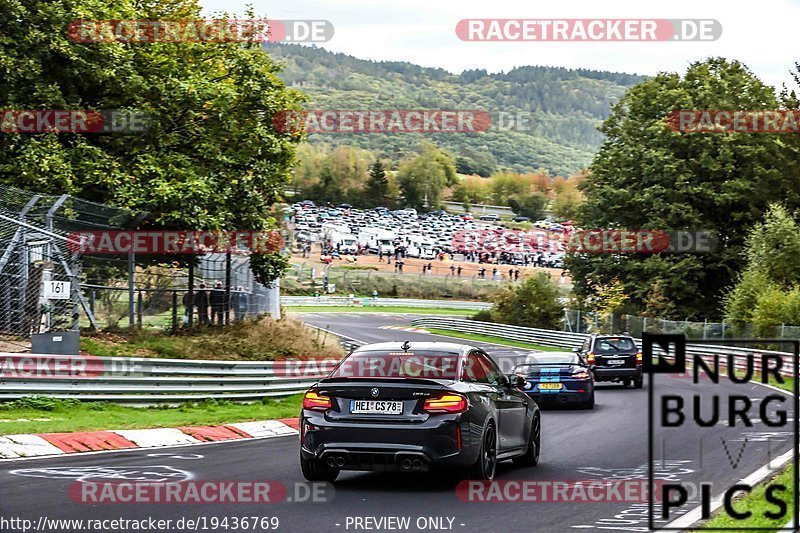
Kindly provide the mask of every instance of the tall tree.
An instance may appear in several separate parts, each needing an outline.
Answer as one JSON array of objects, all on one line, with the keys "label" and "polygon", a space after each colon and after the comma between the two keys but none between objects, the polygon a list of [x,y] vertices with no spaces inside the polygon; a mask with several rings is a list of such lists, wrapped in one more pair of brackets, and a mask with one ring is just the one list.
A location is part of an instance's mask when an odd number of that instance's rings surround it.
[{"label": "tall tree", "polygon": [[132,44],[123,42],[79,43],[69,39],[68,28],[73,20],[204,19],[198,0],[114,0],[0,0],[0,92],[8,109],[122,109],[143,112],[150,118],[146,132],[134,134],[0,134],[0,182],[41,192],[70,193],[87,199],[150,212],[146,225],[186,229],[268,229],[276,224],[269,207],[281,196],[295,158],[296,134],[276,131],[271,121],[278,111],[300,108],[301,94],[287,89],[277,75],[279,68],[257,43],[169,42]]},{"label": "tall tree", "polygon": [[380,160],[376,160],[370,168],[369,177],[366,184],[364,194],[365,203],[374,206],[382,206],[386,204],[389,199],[389,181],[383,165]]},{"label": "tall tree", "polygon": [[130,44],[124,42],[78,43],[69,39],[67,27],[75,19],[203,19],[197,0],[107,2],[96,0],[0,0],[0,25],[3,29],[0,50],[0,91],[12,109],[124,109],[140,111],[149,116],[148,127],[142,134],[40,134],[5,134],[0,137],[0,181],[45,192],[67,192],[93,200],[149,211],[151,224],[181,227],[260,227],[271,204],[287,180],[298,139],[291,134],[278,132],[271,126],[273,113],[299,106],[300,94],[287,89],[277,75],[279,69],[257,43],[176,43]]},{"label": "tall tree", "polygon": [[594,160],[582,188],[587,197],[577,218],[583,228],[672,229],[714,230],[719,234],[721,246],[715,253],[685,254],[626,255],[624,259],[612,254],[572,255],[567,260],[578,295],[591,293],[593,285],[608,283],[615,278],[622,281],[633,302],[640,305],[646,302],[657,281],[662,280],[661,291],[674,305],[675,317],[714,317],[720,315],[720,301],[725,289],[743,265],[742,249],[747,231],[762,215],[770,202],[784,199],[788,206],[800,206],[800,182],[795,152],[787,148],[786,143],[772,135],[734,134],[686,134],[673,131],[666,120],[670,112],[681,109],[757,110],[778,108],[774,89],[764,84],[739,62],[714,58],[692,64],[683,77],[674,73],[662,73],[630,89],[600,128],[607,138]]},{"label": "tall tree", "polygon": [[[800,272],[797,267],[797,259],[800,255],[800,226],[790,213],[780,204],[772,204],[763,221],[756,224],[747,237],[745,255],[747,261],[745,270],[738,279],[736,284],[725,297],[725,318],[739,327],[753,321],[753,317],[762,314],[761,303],[774,307],[777,302],[784,300],[788,302],[794,294],[791,290],[800,283]],[[786,319],[788,323],[800,325],[800,313],[792,319]]]},{"label": "tall tree", "polygon": [[398,173],[398,182],[405,199],[406,205],[420,209],[439,206],[441,192],[445,187],[455,185],[457,178],[454,159],[451,155],[429,142],[424,142],[421,147],[420,153],[407,159],[401,163]]}]

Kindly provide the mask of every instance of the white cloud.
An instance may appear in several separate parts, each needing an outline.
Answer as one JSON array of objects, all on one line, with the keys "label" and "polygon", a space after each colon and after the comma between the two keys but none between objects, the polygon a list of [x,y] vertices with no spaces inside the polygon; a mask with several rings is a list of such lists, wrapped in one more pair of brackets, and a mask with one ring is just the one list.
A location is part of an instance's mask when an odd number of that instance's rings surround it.
[{"label": "white cloud", "polygon": [[[772,0],[755,4],[744,2],[738,5],[723,0],[674,0],[658,3],[624,0],[551,2],[547,4],[520,0],[406,0],[391,2],[387,0],[299,0],[276,2],[261,0],[200,0],[207,13],[224,10],[242,13],[246,4],[251,3],[257,14],[275,19],[323,19],[331,21],[335,28],[335,38],[321,46],[329,50],[346,53],[362,59],[407,61],[429,67],[440,67],[456,73],[471,68],[482,68],[494,72],[525,65],[548,65],[651,74],[664,70],[682,72],[689,63],[711,56],[720,56],[744,62],[764,81],[773,85],[784,83],[795,87],[789,72],[800,58],[795,45],[794,21],[800,20],[800,4],[791,0]],[[721,39],[711,42],[588,43],[504,42],[462,42],[455,35],[455,24],[463,18],[621,18],[718,19],[723,27]]]}]

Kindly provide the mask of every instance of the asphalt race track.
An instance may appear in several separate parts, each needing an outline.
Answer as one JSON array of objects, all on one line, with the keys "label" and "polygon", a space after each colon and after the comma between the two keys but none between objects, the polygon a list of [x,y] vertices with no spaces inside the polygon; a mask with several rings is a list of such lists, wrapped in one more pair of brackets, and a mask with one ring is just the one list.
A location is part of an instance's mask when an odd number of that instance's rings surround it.
[{"label": "asphalt race track", "polygon": [[[355,521],[359,518],[411,517],[407,531],[442,530],[494,532],[521,531],[550,532],[591,530],[598,531],[647,531],[647,504],[630,502],[503,502],[460,501],[455,492],[456,481],[448,477],[420,474],[343,473],[325,502],[303,502],[306,485],[299,469],[297,437],[276,438],[176,448],[90,454],[0,463],[0,516],[30,519],[35,523],[43,516],[48,518],[167,519],[246,516],[279,518],[277,531],[302,532],[397,530],[395,522]],[[544,480],[646,479],[648,458],[647,429],[647,388],[652,385],[646,380],[644,390],[599,384],[595,410],[547,409],[543,412],[542,461],[537,468],[519,469],[503,462],[498,470],[497,480]],[[713,482],[713,496],[792,448],[790,429],[774,430],[757,420],[752,427],[728,427],[722,423],[700,430],[693,425],[660,434],[656,479]],[[285,485],[290,500],[270,505],[146,504],[137,503],[92,505],[73,502],[67,491],[78,479],[154,479],[166,472],[194,480],[245,481],[273,480]],[[387,340],[447,340],[440,336],[386,329],[381,326],[410,326],[410,317],[386,314],[336,314],[312,313],[303,318],[310,323],[368,342]],[[755,384],[737,385],[724,381],[715,387],[697,388],[690,379],[658,376],[657,390],[681,394],[691,402],[691,396],[698,393],[705,402],[714,393],[746,390],[757,410],[761,398],[773,391]],[[505,367],[524,356],[526,350],[480,344]],[[696,496],[683,510],[694,508],[699,500]],[[419,516],[438,520],[417,523]],[[789,403],[783,407],[793,416]]]}]

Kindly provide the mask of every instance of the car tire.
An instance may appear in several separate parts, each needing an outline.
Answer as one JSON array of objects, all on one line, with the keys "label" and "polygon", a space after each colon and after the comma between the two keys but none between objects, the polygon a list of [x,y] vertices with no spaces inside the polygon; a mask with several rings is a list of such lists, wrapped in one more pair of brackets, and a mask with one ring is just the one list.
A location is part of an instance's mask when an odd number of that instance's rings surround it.
[{"label": "car tire", "polygon": [[638,376],[638,377],[634,379],[633,384],[634,388],[637,389],[642,389],[643,387],[643,376]]},{"label": "car tire", "polygon": [[467,478],[473,480],[479,480],[492,481],[495,475],[497,462],[497,436],[495,427],[493,422],[490,422],[485,429],[481,439],[481,445],[478,458],[473,466],[468,469]]},{"label": "car tire", "polygon": [[536,467],[539,461],[541,445],[541,418],[539,413],[537,412],[534,417],[529,435],[528,447],[524,455],[514,458],[514,464],[520,467]]},{"label": "car tire", "polygon": [[300,459],[302,474],[307,481],[319,481],[334,482],[340,473],[340,469],[331,468],[320,461],[305,458],[301,455]]}]

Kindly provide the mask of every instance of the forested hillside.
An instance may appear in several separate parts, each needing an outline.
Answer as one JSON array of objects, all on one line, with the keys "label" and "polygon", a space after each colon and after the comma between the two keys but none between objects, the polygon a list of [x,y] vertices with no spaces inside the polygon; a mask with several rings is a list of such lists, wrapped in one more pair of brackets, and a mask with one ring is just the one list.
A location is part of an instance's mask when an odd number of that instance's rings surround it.
[{"label": "forested hillside", "polygon": [[[470,70],[456,76],[442,69],[424,68],[407,62],[376,62],[302,45],[271,44],[264,47],[276,60],[285,64],[285,69],[279,75],[291,86],[300,88],[310,96],[309,108],[334,109],[483,109],[492,114],[492,130],[476,134],[442,134],[425,136],[456,155],[460,172],[488,175],[502,166],[520,173],[544,168],[555,174],[568,175],[587,166],[603,138],[596,128],[627,89],[644,78],[636,75],[589,70],[536,66],[519,67],[507,73],[489,74],[484,70]],[[312,137],[311,141],[358,146],[392,158],[412,150],[420,140],[417,134],[345,135],[338,134]],[[513,114],[530,112],[529,131],[499,131],[497,127],[500,113]]]}]

